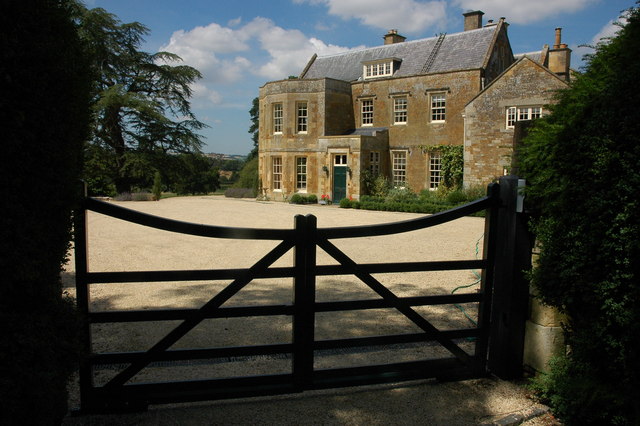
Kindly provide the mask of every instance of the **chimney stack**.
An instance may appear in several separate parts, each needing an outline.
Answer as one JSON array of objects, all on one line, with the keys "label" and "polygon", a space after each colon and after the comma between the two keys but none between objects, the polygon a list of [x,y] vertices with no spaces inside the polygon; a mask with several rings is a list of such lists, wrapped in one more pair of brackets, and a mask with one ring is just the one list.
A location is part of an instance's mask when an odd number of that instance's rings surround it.
[{"label": "chimney stack", "polygon": [[383,37],[384,39],[384,44],[386,45],[404,42],[407,38],[399,34],[398,33],[396,29],[392,29]]},{"label": "chimney stack", "polygon": [[464,19],[464,31],[467,31],[482,28],[482,16],[485,14],[481,11],[471,11],[463,13]]},{"label": "chimney stack", "polygon": [[570,81],[570,67],[571,51],[565,43],[562,43],[561,36],[561,28],[555,28],[555,42],[552,49],[549,50],[549,59],[548,66],[549,70],[555,73],[566,81]]}]

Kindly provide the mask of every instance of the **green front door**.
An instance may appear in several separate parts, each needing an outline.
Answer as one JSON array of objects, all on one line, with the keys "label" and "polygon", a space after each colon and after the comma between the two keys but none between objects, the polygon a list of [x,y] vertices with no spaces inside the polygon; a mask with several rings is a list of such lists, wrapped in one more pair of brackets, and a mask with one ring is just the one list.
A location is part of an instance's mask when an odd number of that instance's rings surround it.
[{"label": "green front door", "polygon": [[346,198],[346,183],[347,167],[340,165],[334,165],[333,174],[333,202],[337,203],[344,198]]}]

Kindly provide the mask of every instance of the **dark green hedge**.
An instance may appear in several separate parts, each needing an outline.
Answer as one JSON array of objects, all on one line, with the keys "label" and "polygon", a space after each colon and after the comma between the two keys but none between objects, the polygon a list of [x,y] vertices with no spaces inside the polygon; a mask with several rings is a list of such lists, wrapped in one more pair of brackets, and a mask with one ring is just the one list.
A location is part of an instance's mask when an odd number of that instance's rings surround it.
[{"label": "dark green hedge", "polygon": [[0,217],[1,238],[0,269],[2,273],[0,298],[0,424],[32,424],[43,425],[59,423],[66,412],[66,389],[67,379],[76,366],[78,354],[77,321],[72,302],[62,297],[60,274],[70,239],[71,210],[80,195],[79,177],[83,142],[87,137],[89,77],[83,53],[64,1],[27,0],[23,2],[4,2],[0,17],[0,80],[3,86],[0,101],[0,116],[3,122],[0,179],[3,207]]},{"label": "dark green hedge", "polygon": [[536,123],[525,140],[520,162],[530,189],[527,197],[533,206],[535,230],[542,250],[532,278],[543,302],[556,307],[567,314],[566,334],[571,353],[553,363],[551,374],[540,379],[537,384],[541,394],[566,424],[640,424],[640,223],[640,37],[640,14],[636,8],[628,18],[628,22],[615,38],[597,48],[595,55],[588,59],[586,68],[560,96],[549,117]]}]

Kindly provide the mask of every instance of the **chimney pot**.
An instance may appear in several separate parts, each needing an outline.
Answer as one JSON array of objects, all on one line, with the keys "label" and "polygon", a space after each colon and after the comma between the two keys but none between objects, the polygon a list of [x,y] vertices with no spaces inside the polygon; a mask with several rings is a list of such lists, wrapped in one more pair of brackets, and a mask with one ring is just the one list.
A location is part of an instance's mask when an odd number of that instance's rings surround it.
[{"label": "chimney pot", "polygon": [[553,48],[556,49],[560,48],[561,42],[561,34],[562,28],[559,27],[555,29],[555,42]]}]

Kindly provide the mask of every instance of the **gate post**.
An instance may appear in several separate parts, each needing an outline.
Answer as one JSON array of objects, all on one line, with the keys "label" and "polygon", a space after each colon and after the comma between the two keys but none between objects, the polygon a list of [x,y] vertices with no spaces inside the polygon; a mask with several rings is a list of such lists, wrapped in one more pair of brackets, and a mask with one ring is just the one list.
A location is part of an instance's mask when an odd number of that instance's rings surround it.
[{"label": "gate post", "polygon": [[313,381],[314,345],[315,335],[314,331],[315,323],[315,277],[317,218],[312,215],[303,216],[298,214],[295,218],[295,236],[296,242],[294,250],[294,264],[295,274],[294,279],[293,312],[293,360],[292,369],[294,385],[300,391],[309,388]]},{"label": "gate post", "polygon": [[498,213],[497,236],[495,251],[495,259],[491,327],[489,343],[488,370],[502,379],[521,378],[523,361],[525,324],[528,314],[528,304],[529,286],[525,274],[531,267],[531,240],[527,227],[526,218],[522,210],[522,198],[519,199],[519,179],[515,176],[504,176],[499,179],[501,206]]},{"label": "gate post", "polygon": [[76,293],[77,308],[81,317],[81,336],[84,353],[81,355],[79,369],[80,403],[80,411],[87,411],[95,404],[93,390],[93,373],[89,358],[92,351],[89,311],[90,298],[87,280],[88,266],[87,233],[86,225],[87,221],[85,202],[87,195],[87,186],[85,182],[82,182],[82,194],[80,203],[76,208],[73,215],[73,231],[74,245]]}]

